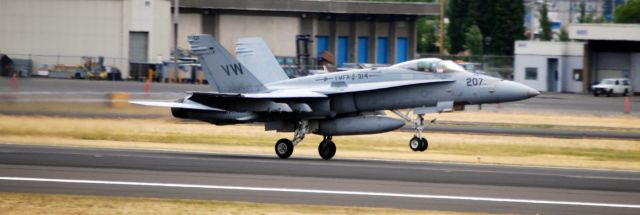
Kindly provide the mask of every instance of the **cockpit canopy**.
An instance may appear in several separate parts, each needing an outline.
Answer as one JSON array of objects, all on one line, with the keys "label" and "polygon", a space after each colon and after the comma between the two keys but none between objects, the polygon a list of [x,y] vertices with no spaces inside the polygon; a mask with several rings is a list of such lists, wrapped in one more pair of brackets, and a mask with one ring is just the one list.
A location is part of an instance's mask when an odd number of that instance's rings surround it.
[{"label": "cockpit canopy", "polygon": [[464,68],[453,62],[448,60],[443,60],[436,58],[423,58],[421,59],[417,59],[396,64],[390,67],[393,68],[402,68],[422,72],[442,73],[459,72],[465,72]]}]

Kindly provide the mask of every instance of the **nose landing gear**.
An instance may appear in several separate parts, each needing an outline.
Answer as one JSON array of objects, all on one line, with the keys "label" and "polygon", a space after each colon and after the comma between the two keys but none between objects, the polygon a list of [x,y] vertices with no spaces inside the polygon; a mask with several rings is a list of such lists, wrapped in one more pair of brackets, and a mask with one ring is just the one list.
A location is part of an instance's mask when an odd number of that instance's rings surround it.
[{"label": "nose landing gear", "polygon": [[[428,149],[428,141],[424,138],[422,134],[424,130],[425,126],[424,119],[424,114],[417,114],[417,119],[414,120],[407,116],[407,114],[403,114],[398,110],[392,110],[392,112],[409,122],[413,123],[415,126],[416,134],[410,139],[409,143],[409,147],[414,151],[420,151],[420,152],[424,151]],[[435,119],[434,119],[429,122],[429,124],[433,123],[437,120]]]},{"label": "nose landing gear", "polygon": [[409,147],[414,151],[425,151],[428,147],[428,143],[426,139],[424,138],[418,138],[417,136],[413,136],[409,142]]}]

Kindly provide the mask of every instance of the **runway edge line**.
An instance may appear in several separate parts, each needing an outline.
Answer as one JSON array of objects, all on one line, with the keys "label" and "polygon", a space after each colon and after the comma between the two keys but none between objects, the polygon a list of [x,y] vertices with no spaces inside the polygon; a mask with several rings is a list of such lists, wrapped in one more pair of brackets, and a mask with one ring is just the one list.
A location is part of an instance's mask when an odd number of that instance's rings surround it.
[{"label": "runway edge line", "polygon": [[191,188],[228,190],[251,191],[274,192],[307,193],[314,194],[349,195],[388,197],[416,198],[423,199],[441,199],[456,200],[479,201],[517,203],[540,204],[579,206],[606,207],[621,208],[633,208],[640,209],[640,205],[587,202],[555,201],[545,200],[523,199],[500,198],[484,197],[457,196],[439,195],[417,194],[390,193],[380,192],[352,191],[327,190],[311,189],[280,188],[268,187],[252,187],[234,186],[212,185],[185,184],[169,183],[134,182],[122,181],[81,180],[77,179],[61,179],[41,178],[19,177],[0,177],[0,180],[11,181],[51,182],[58,183],[98,184],[105,185],[139,186],[156,187]]}]

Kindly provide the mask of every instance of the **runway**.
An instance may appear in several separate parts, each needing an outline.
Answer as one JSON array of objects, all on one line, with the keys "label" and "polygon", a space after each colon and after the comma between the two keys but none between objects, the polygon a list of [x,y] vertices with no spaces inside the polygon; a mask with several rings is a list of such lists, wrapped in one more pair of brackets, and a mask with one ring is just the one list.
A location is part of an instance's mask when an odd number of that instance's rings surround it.
[{"label": "runway", "polygon": [[0,191],[131,196],[227,200],[278,203],[313,204],[460,211],[559,214],[640,214],[640,173],[635,172],[508,166],[418,162],[338,159],[327,161],[316,158],[295,158],[281,161],[272,156],[227,155],[202,153],[128,150],[65,148],[38,146],[0,145]]}]

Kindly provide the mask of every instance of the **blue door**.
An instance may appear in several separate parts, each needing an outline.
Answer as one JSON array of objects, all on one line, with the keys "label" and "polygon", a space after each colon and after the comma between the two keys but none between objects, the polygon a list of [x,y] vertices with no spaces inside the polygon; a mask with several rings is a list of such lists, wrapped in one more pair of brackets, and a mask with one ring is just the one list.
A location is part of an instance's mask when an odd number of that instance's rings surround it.
[{"label": "blue door", "polygon": [[322,52],[329,50],[329,40],[328,36],[316,36],[317,45],[316,49],[317,51],[316,56],[319,57]]},{"label": "blue door", "polygon": [[404,62],[408,60],[407,56],[408,50],[408,41],[407,37],[398,37],[397,40],[396,47],[397,53],[397,57],[396,61],[397,63]]},{"label": "blue door", "polygon": [[386,37],[378,37],[377,40],[377,62],[375,63],[383,64],[387,64],[388,62],[387,56],[388,44],[388,38]]},{"label": "blue door", "polygon": [[341,66],[345,63],[349,61],[349,48],[348,37],[346,36],[340,36],[338,39],[338,51],[337,62],[337,66]]},{"label": "blue door", "polygon": [[362,37],[358,37],[358,49],[357,47],[358,53],[358,63],[368,63],[369,61],[369,42],[368,37],[360,36]]}]

